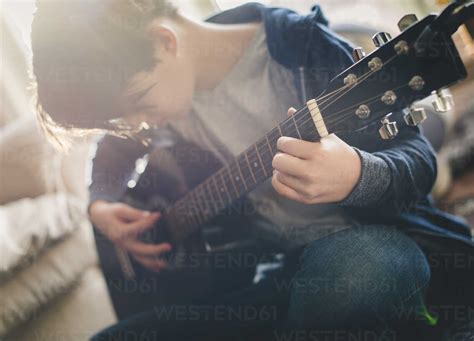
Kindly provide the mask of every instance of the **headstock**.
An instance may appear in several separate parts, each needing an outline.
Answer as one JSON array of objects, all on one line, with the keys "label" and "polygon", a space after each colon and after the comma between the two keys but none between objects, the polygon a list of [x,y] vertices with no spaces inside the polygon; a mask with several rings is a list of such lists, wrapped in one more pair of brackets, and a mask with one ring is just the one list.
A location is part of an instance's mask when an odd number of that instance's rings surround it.
[{"label": "headstock", "polygon": [[448,31],[438,34],[425,48],[425,53],[419,54],[414,46],[421,34],[438,16],[431,15],[418,22],[412,14],[401,19],[398,26],[403,30],[400,35],[392,39],[388,34],[382,33],[375,35],[373,39],[378,49],[366,56],[360,48],[354,51],[355,64],[332,80],[323,94],[316,100],[329,133],[338,133],[362,129],[376,122],[382,122],[380,132],[381,136],[387,139],[395,137],[398,131],[395,121],[391,122],[388,115],[393,113],[398,115],[404,108],[404,122],[409,125],[419,125],[426,117],[424,110],[413,107],[413,103],[432,94],[436,94],[435,109],[439,111],[449,110],[453,100],[439,91],[466,77],[466,70]]}]

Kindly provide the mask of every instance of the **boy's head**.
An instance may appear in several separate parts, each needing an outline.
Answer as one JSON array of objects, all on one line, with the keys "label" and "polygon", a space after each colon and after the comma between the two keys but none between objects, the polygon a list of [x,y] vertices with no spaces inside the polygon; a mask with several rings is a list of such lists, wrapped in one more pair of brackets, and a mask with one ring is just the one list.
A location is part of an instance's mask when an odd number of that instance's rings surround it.
[{"label": "boy's head", "polygon": [[[126,117],[127,129],[134,128],[146,117],[148,122],[150,117],[164,118],[159,113],[168,115],[181,114],[188,109],[194,86],[192,61],[185,54],[179,40],[179,25],[174,25],[182,19],[173,3],[163,0],[73,0],[38,0],[32,28],[33,68],[37,83],[38,97],[38,108],[41,122],[48,133],[52,134],[56,128],[75,130],[101,129],[119,133],[121,129],[113,120]],[[152,97],[154,105],[150,105]]]}]

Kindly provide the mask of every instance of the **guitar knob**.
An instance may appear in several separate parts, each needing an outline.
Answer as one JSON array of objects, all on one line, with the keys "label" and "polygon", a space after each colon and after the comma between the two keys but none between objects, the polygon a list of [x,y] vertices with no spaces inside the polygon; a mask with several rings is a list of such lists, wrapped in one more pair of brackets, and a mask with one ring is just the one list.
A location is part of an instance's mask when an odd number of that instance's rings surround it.
[{"label": "guitar knob", "polygon": [[405,30],[412,25],[418,21],[418,19],[416,15],[414,14],[407,14],[400,19],[397,25],[399,27],[400,31],[404,31]]},{"label": "guitar knob", "polygon": [[383,45],[392,39],[391,35],[389,33],[385,32],[377,32],[372,38],[374,44],[377,48]]},{"label": "guitar knob", "polygon": [[424,108],[410,108],[408,113],[404,115],[404,119],[407,125],[412,126],[416,126],[420,124],[426,120],[427,116],[426,112]]},{"label": "guitar knob", "polygon": [[352,53],[354,61],[357,62],[364,58],[366,54],[363,48],[361,47],[356,47],[355,49],[354,47],[353,53]]},{"label": "guitar knob", "polygon": [[445,112],[449,111],[453,108],[454,104],[453,96],[448,93],[440,91],[436,91],[435,94],[435,98],[433,102],[432,102],[434,109],[438,112]]},{"label": "guitar knob", "polygon": [[389,121],[388,116],[381,121],[382,125],[380,129],[379,128],[379,133],[382,139],[384,140],[388,140],[392,139],[397,136],[398,132],[397,124],[398,123]]}]

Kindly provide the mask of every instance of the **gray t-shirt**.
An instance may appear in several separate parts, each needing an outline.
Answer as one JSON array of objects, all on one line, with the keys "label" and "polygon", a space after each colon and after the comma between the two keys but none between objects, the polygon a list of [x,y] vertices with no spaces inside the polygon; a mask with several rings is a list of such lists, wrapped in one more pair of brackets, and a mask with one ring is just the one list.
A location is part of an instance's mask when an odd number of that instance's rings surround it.
[{"label": "gray t-shirt", "polygon": [[[189,118],[173,123],[173,127],[187,139],[214,152],[224,162],[228,162],[233,157],[239,154],[286,118],[288,108],[292,106],[297,108],[303,106],[295,89],[293,73],[273,60],[268,51],[264,26],[261,25],[242,56],[227,75],[212,91],[200,92],[195,94]],[[248,195],[258,213],[255,219],[255,234],[279,245],[287,249],[310,242],[322,236],[348,227],[349,221],[342,208],[335,205],[309,205],[296,202],[282,197],[273,189],[270,178]]]}]

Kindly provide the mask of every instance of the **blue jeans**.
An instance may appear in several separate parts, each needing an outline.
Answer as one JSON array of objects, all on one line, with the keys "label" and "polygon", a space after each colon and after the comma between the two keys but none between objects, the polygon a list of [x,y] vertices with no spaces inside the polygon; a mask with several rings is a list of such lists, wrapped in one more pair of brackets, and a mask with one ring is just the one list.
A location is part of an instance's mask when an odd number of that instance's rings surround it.
[{"label": "blue jeans", "polygon": [[221,297],[211,297],[198,303],[185,306],[172,306],[158,307],[112,326],[95,336],[94,340],[292,340],[326,340],[324,333],[332,333],[333,339],[337,339],[334,333],[352,330],[382,330],[406,317],[406,312],[423,312],[423,291],[430,279],[430,268],[423,252],[412,239],[394,227],[380,226],[364,226],[341,231],[315,241],[307,245],[281,269],[272,273],[253,285]]}]

